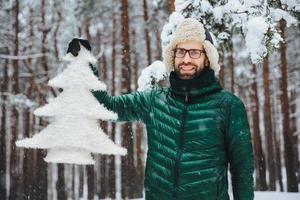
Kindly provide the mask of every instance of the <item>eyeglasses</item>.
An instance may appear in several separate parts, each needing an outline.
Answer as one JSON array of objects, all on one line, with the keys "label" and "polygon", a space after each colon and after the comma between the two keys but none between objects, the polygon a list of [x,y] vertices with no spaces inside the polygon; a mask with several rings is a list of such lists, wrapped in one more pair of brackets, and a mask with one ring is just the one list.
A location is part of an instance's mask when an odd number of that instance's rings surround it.
[{"label": "eyeglasses", "polygon": [[204,50],[196,49],[188,49],[180,48],[176,48],[175,50],[174,48],[174,53],[175,57],[180,58],[186,57],[185,56],[188,51],[189,57],[193,59],[197,59],[201,57],[201,54],[205,54],[205,51]]}]

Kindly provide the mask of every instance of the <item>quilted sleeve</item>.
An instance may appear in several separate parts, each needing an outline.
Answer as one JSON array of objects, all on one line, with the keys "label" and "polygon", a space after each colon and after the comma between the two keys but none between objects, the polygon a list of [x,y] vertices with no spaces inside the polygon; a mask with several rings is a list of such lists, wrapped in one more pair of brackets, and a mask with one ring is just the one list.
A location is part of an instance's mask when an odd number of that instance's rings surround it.
[{"label": "quilted sleeve", "polygon": [[110,96],[104,91],[92,91],[93,94],[99,102],[100,103],[104,104],[104,106],[118,114],[118,121],[134,121],[138,120],[146,122],[145,121],[150,113],[150,108],[151,106],[149,98],[150,98],[151,92],[137,92],[135,93],[118,96]]},{"label": "quilted sleeve", "polygon": [[[145,122],[148,118],[150,113],[151,102],[150,98],[152,92],[150,91],[139,92],[117,96],[109,96],[106,91],[92,91],[92,92],[95,97],[99,102],[100,103],[104,104],[105,107],[117,113],[118,115],[118,121],[134,121],[138,120],[143,121]],[[91,66],[92,72],[93,70],[94,75],[98,77],[98,71],[95,67]]]},{"label": "quilted sleeve", "polygon": [[251,138],[250,130],[247,117],[246,111],[244,105],[240,99],[236,98],[232,104],[229,111],[227,132],[227,136],[228,156],[230,165],[230,169],[232,180],[232,184],[234,200],[253,200],[254,196],[253,181],[253,176],[254,166],[252,145]]}]

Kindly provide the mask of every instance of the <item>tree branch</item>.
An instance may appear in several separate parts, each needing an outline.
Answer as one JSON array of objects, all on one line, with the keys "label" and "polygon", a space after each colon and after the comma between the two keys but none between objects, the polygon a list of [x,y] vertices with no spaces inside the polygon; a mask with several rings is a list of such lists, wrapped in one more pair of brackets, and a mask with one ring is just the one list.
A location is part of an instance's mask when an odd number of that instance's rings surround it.
[{"label": "tree branch", "polygon": [[39,54],[25,55],[20,55],[16,56],[10,55],[0,54],[0,58],[4,59],[17,60],[25,60],[31,58],[38,58],[46,56],[48,56],[48,54],[44,54],[38,53]]}]

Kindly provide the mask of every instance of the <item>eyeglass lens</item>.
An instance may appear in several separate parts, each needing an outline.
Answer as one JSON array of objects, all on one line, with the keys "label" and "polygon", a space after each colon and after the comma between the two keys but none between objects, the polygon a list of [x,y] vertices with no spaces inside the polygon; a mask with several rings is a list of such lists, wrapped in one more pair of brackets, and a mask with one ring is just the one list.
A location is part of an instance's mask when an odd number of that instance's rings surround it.
[{"label": "eyeglass lens", "polygon": [[198,49],[188,49],[178,48],[176,49],[175,50],[175,56],[179,58],[183,58],[186,54],[188,51],[189,56],[194,59],[200,58],[202,51]]}]

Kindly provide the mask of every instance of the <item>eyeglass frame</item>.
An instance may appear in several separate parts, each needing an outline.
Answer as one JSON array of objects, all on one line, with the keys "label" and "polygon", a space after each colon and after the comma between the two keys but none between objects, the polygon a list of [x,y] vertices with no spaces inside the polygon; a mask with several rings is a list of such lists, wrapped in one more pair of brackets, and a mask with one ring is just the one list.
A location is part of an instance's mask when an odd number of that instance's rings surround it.
[{"label": "eyeglass frame", "polygon": [[[180,48],[176,48],[172,51],[174,51],[174,57],[180,58],[184,58],[185,57],[187,52],[188,52],[190,58],[193,59],[199,59],[201,56],[201,54],[205,54],[206,52],[205,50],[197,49],[190,49]],[[184,55],[181,57],[176,56],[176,53],[178,49],[183,50],[185,51]],[[198,51],[200,52],[199,57],[195,57],[197,58],[191,56],[190,51]]]}]

